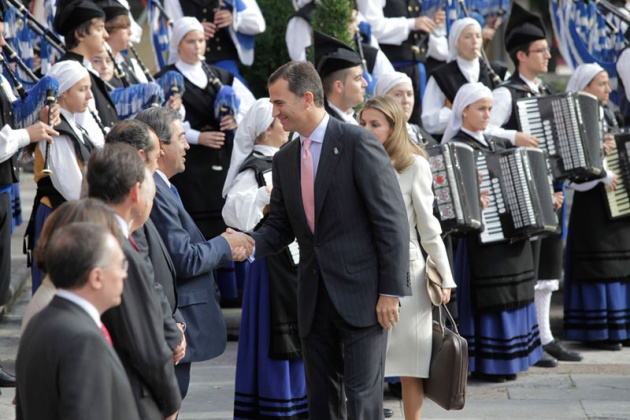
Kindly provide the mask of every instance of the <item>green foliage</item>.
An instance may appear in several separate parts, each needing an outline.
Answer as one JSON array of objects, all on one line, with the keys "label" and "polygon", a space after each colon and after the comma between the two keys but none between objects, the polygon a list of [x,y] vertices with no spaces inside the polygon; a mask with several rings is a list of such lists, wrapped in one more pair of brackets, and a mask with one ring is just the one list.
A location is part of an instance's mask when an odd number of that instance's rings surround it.
[{"label": "green foliage", "polygon": [[250,89],[257,98],[268,96],[267,85],[267,79],[276,69],[286,62],[290,61],[286,45],[285,38],[286,26],[289,19],[293,14],[294,10],[291,0],[256,0],[259,6],[265,19],[267,27],[264,33],[256,37],[255,55],[254,63],[251,67],[241,66],[240,69],[241,73],[247,81]]},{"label": "green foliage", "polygon": [[312,27],[349,45],[353,45],[350,36],[348,27],[352,17],[352,6],[350,0],[321,0],[317,7],[313,13],[312,23]]}]

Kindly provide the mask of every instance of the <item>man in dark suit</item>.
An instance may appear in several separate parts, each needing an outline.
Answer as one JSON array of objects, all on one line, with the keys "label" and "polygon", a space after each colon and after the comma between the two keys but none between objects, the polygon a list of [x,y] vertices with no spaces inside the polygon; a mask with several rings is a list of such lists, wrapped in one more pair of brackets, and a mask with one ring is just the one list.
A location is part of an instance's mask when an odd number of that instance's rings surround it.
[{"label": "man in dark suit", "polygon": [[101,328],[100,316],[110,308],[120,304],[127,263],[119,243],[106,227],[93,223],[75,223],[66,226],[54,233],[45,251],[45,256],[48,274],[58,290],[51,303],[33,318],[22,335],[16,365],[19,380],[16,398],[18,419],[30,420],[99,418],[112,420],[139,418],[137,409],[125,370]]},{"label": "man in dark suit", "polygon": [[96,149],[90,156],[86,177],[90,197],[100,199],[114,210],[123,233],[128,240],[123,243],[123,250],[129,263],[128,278],[121,305],[104,313],[102,319],[109,330],[116,350],[128,374],[134,395],[142,418],[147,419],[163,418],[174,419],[182,401],[174,372],[172,353],[166,343],[163,325],[163,315],[153,281],[148,275],[146,264],[135,243],[129,238],[130,232],[142,225],[149,215],[155,193],[153,181],[137,151],[127,144],[118,143],[105,145],[104,149]]},{"label": "man in dark suit", "polygon": [[262,256],[279,251],[297,238],[300,248],[298,291],[298,323],[303,346],[311,419],[346,418],[367,419],[382,418],[383,372],[388,328],[394,327],[398,319],[399,297],[409,295],[409,230],[404,203],[389,157],[377,139],[363,128],[339,122],[325,113],[322,83],[311,63],[290,62],[279,68],[269,79],[268,86],[275,117],[280,119],[285,131],[298,132],[301,140],[291,142],[275,155],[273,165],[273,187],[269,217],[264,225],[252,235],[256,241],[256,255]]},{"label": "man in dark suit", "polygon": [[175,111],[165,108],[152,108],[139,113],[136,117],[154,129],[160,141],[163,153],[158,160],[159,169],[155,174],[156,195],[150,217],[160,234],[172,259],[177,275],[177,285],[178,305],[187,326],[186,331],[187,351],[185,357],[175,368],[182,395],[186,395],[190,378],[191,362],[208,360],[222,354],[225,349],[227,338],[226,326],[219,304],[219,292],[212,272],[232,260],[241,261],[251,254],[253,241],[249,236],[229,230],[225,233],[210,240],[206,240],[192,218],[184,208],[175,187],[168,180],[185,169],[185,154],[189,147],[184,136],[184,130],[180,115]]},{"label": "man in dark suit", "polygon": [[[164,317],[164,329],[166,341],[173,354],[174,363],[177,364],[185,355],[186,344],[184,332],[185,323],[181,314],[177,309],[177,302],[175,282],[175,272],[171,259],[159,234],[152,221],[148,218],[143,225],[132,233],[132,239],[136,242],[145,261],[149,276],[153,281],[159,296]],[[118,142],[129,144],[137,150],[151,176],[153,176],[158,166],[158,158],[161,154],[159,141],[153,129],[141,121],[137,120],[126,120],[116,124],[106,136],[106,144],[120,143]]]}]

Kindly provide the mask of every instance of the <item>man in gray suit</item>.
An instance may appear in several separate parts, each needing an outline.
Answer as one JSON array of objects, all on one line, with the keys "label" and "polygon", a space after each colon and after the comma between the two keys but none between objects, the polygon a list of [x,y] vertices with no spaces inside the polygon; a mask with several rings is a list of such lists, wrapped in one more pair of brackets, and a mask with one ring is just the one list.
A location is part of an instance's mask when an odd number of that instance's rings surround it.
[{"label": "man in gray suit", "polygon": [[298,324],[303,346],[311,419],[351,418],[356,419],[374,419],[383,417],[382,398],[387,329],[393,328],[398,320],[399,297],[409,295],[409,229],[403,199],[389,158],[379,141],[363,128],[339,122],[325,113],[322,83],[312,64],[292,62],[279,68],[269,79],[268,86],[275,117],[279,118],[285,130],[299,133],[301,139],[289,143],[275,155],[273,163],[273,187],[269,217],[264,225],[252,235],[256,241],[256,256],[262,256],[279,251],[297,238],[300,248],[298,291]]},{"label": "man in gray suit", "polygon": [[109,309],[120,304],[123,290],[123,281],[127,276],[127,263],[120,245],[114,236],[104,226],[93,223],[73,223],[62,228],[52,236],[45,252],[48,274],[58,290],[51,303],[33,318],[22,335],[16,365],[19,378],[17,393],[17,418],[26,420],[69,419],[84,419],[97,417],[104,420],[139,419],[138,412],[124,367],[102,331],[100,316]]}]

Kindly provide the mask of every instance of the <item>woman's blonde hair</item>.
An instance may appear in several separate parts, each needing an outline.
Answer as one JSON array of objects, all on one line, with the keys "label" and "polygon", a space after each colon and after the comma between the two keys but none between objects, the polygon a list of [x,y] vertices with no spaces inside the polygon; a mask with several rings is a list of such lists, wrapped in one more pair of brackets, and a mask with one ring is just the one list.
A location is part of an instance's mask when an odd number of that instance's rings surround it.
[{"label": "woman's blonde hair", "polygon": [[383,95],[372,98],[365,102],[360,115],[367,109],[373,109],[382,113],[385,117],[393,131],[383,145],[391,160],[393,166],[399,174],[412,165],[415,154],[427,158],[425,150],[411,141],[406,126],[406,117],[399,103],[391,97]]}]

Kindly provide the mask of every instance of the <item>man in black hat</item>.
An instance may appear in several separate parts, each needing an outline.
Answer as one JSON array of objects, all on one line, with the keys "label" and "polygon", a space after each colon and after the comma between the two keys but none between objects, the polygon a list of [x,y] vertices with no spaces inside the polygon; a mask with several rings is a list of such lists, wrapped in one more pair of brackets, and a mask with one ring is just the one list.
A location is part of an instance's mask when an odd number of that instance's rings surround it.
[{"label": "man in black hat", "polygon": [[[15,129],[11,103],[14,98],[11,92],[12,88],[4,77],[0,76],[0,211],[0,307],[6,304],[10,297],[11,261],[12,214],[10,192],[12,185],[18,181],[18,177],[16,156],[19,149],[31,143],[35,143],[44,140],[52,141],[51,135],[59,135],[53,128],[42,122],[38,122],[24,129]],[[6,372],[0,366],[0,387],[15,387],[15,377]],[[4,8],[0,2],[0,48],[6,44],[4,37]],[[59,120],[58,107],[57,105],[53,119]],[[40,114],[41,118],[48,113],[46,107]]]},{"label": "man in black hat", "polygon": [[[506,83],[493,92],[493,106],[491,122],[510,130],[518,130],[516,106],[516,101],[521,98],[553,94],[553,88],[541,81],[537,76],[548,72],[548,61],[551,57],[549,46],[546,39],[546,32],[541,19],[514,3],[506,29],[505,38],[506,50],[517,68]],[[535,301],[541,342],[546,355],[535,365],[541,367],[556,367],[557,360],[570,361],[580,361],[583,357],[578,353],[569,351],[554,339],[550,329],[549,317],[552,291],[557,290],[562,272],[563,254],[562,234],[558,234],[531,242],[538,279],[535,288]],[[515,140],[516,146],[538,146],[538,140],[524,133],[517,133]],[[560,210],[564,200],[562,185],[555,185],[555,195],[556,207]]]},{"label": "man in black hat", "polygon": [[[112,127],[119,119],[116,110],[105,83],[91,67],[92,58],[103,51],[105,40],[109,37],[104,25],[105,13],[91,0],[59,0],[53,24],[55,31],[64,36],[67,52],[61,57],[60,61],[69,60],[76,60],[90,70],[91,86],[98,118],[105,128]],[[93,131],[87,127],[83,120],[78,122],[89,131],[92,136]],[[98,144],[102,144],[100,135],[94,140]]]},{"label": "man in black hat", "polygon": [[361,56],[346,44],[319,31],[314,31],[315,51],[315,57],[316,67],[322,81],[325,97],[325,109],[332,116],[341,121],[352,124],[358,124],[354,116],[354,108],[364,101],[367,83],[363,76]]}]

